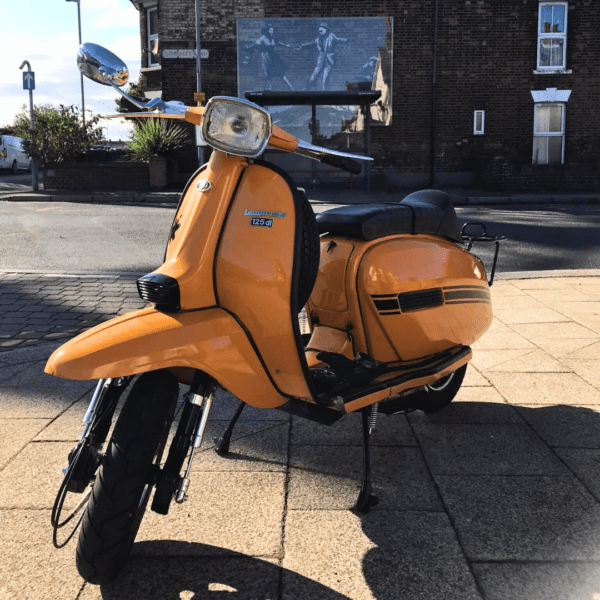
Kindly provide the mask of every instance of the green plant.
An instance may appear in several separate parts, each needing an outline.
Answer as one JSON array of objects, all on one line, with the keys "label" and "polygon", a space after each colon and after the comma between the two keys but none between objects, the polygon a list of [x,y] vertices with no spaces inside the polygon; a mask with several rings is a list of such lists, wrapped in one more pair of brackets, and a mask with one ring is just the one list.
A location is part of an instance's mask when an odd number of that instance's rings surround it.
[{"label": "green plant", "polygon": [[24,106],[16,116],[12,127],[13,135],[23,138],[24,147],[28,155],[36,159],[39,165],[44,166],[51,163],[55,163],[77,158],[95,144],[104,139],[102,129],[98,125],[100,116],[88,116],[84,125],[80,113],[76,107],[62,105],[58,108],[50,105],[34,106],[34,134],[32,140],[32,136],[29,113]]},{"label": "green plant", "polygon": [[189,133],[183,126],[161,119],[147,118],[140,121],[132,134],[131,141],[127,142],[128,150],[128,154],[131,160],[142,161],[147,161],[150,156],[157,156],[170,158],[174,151],[185,146],[191,142],[191,137]]}]

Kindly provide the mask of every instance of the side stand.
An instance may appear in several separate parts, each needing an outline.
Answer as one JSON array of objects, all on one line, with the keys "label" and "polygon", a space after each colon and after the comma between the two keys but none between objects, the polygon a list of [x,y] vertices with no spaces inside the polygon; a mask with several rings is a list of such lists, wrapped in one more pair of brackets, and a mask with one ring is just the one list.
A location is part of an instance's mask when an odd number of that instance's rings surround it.
[{"label": "side stand", "polygon": [[355,508],[356,511],[363,513],[369,512],[370,508],[378,503],[378,498],[372,494],[370,460],[369,438],[371,433],[371,427],[369,417],[370,408],[362,408],[362,412],[363,456],[363,480],[361,488]]},{"label": "side stand", "polygon": [[233,429],[243,410],[246,404],[245,402],[241,401],[233,417],[222,436],[214,439],[215,449],[216,453],[221,456],[226,456],[228,453]]}]

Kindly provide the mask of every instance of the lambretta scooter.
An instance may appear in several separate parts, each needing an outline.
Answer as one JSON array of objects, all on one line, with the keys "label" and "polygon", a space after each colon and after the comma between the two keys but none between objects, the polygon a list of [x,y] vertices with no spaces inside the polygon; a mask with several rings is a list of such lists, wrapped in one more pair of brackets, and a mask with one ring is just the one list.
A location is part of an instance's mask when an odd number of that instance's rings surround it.
[{"label": "lambretta scooter", "polygon": [[[445,193],[429,190],[412,194],[399,203],[340,207],[315,216],[306,197],[280,168],[259,159],[267,147],[291,152],[357,173],[361,167],[355,156],[306,144],[272,124],[268,111],[238,98],[214,97],[203,107],[186,107],[178,102],[149,101],[126,94],[119,89],[128,79],[127,67],[106,48],[84,43],[78,54],[79,67],[90,79],[114,87],[141,110],[127,116],[180,119],[201,127],[203,139],[214,149],[210,161],[194,174],[183,193],[169,235],[163,265],[137,281],[139,295],[152,306],[105,322],[67,342],[50,356],[45,371],[60,378],[99,381],[86,414],[84,435],[71,452],[52,514],[55,546],[67,544],[58,541],[57,530],[70,522],[82,524],[77,549],[77,566],[83,578],[98,585],[115,578],[128,556],[154,488],[151,509],[166,516],[173,499],[179,504],[187,499],[191,463],[201,443],[216,389],[221,386],[242,400],[233,419],[216,444],[218,454],[227,454],[233,428],[245,405],[278,409],[328,425],[350,413],[361,410],[364,447],[364,476],[355,509],[365,513],[378,502],[371,489],[369,442],[378,414],[439,410],[452,401],[460,387],[472,353],[469,346],[484,333],[493,320],[489,288],[497,260],[498,240],[483,230],[471,235],[460,229],[453,206]],[[483,263],[468,251],[474,241],[497,242],[490,284]],[[176,410],[180,385],[189,386],[176,431],[164,461],[163,456]],[[83,493],[83,499],[69,517],[60,521],[67,492]],[[105,451],[104,447],[120,397],[132,383]],[[298,316],[304,306],[310,334],[302,335]]]}]

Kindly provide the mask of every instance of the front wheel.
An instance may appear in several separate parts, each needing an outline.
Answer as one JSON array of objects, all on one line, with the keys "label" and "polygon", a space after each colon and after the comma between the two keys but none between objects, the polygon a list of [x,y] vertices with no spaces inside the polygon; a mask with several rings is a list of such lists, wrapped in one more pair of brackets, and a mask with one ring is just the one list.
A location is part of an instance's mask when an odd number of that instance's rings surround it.
[{"label": "front wheel", "polygon": [[94,584],[104,584],[114,579],[127,559],[141,523],[154,483],[155,471],[160,463],[176,408],[178,393],[178,383],[176,378],[165,369],[141,375],[133,386],[124,404],[106,453],[97,475],[83,521],[77,547],[76,560],[78,571],[85,580]]}]

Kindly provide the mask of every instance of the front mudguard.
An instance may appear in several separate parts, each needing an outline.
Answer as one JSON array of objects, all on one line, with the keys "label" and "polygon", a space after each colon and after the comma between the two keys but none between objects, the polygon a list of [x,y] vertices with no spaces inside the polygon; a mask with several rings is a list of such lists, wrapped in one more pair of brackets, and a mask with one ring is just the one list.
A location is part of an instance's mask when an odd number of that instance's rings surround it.
[{"label": "front mudguard", "polygon": [[50,357],[45,368],[46,373],[62,378],[82,380],[123,377],[164,368],[184,367],[202,370],[214,378],[225,388],[246,402],[257,407],[272,408],[283,404],[289,399],[278,393],[245,331],[231,314],[220,308],[215,307],[184,313],[167,314],[152,308],[142,309],[111,320],[95,327],[74,338],[56,350]]}]

